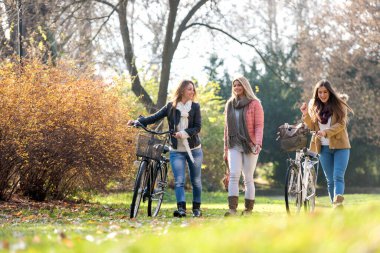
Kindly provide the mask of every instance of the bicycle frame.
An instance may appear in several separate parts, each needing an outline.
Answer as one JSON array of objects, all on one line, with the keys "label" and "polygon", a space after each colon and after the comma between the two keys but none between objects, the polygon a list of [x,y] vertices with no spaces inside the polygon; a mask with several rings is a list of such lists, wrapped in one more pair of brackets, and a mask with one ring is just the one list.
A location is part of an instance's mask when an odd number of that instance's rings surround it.
[{"label": "bicycle frame", "polygon": [[[313,197],[316,195],[316,191],[313,192],[312,195],[308,195],[306,191],[309,182],[307,179],[311,176],[313,172],[312,169],[315,170],[314,179],[314,184],[315,186],[317,182],[317,178],[319,167],[319,160],[318,158],[312,159],[308,156],[305,159],[305,160],[302,165],[305,176],[304,175],[305,181],[304,179],[303,185],[305,186],[305,190],[303,198],[304,200],[308,201]],[[316,164],[316,168],[314,167]]]},{"label": "bicycle frame", "polygon": [[145,202],[148,197],[148,200],[151,196],[152,192],[152,182],[154,175],[155,167],[156,163],[154,160],[150,160],[146,158],[143,158],[140,162],[140,164],[145,161],[147,164],[147,178],[146,186],[147,186],[144,190],[142,198],[142,201]]},{"label": "bicycle frame", "polygon": [[[286,185],[285,190],[285,199],[287,211],[290,215],[290,202],[289,198],[295,198],[296,212],[298,212],[301,208],[303,204],[306,210],[310,206],[310,211],[313,211],[315,206],[316,186],[317,177],[316,176],[318,172],[319,166],[319,160],[317,155],[311,152],[305,148],[300,150],[296,151],[295,159],[288,158],[289,165],[287,173]],[[295,181],[293,177],[297,177]]]},{"label": "bicycle frame", "polygon": [[[162,146],[157,146],[156,152],[162,152],[159,159],[145,156],[140,157],[140,163],[135,182],[134,191],[132,199],[130,214],[131,219],[137,216],[141,200],[144,202],[148,199],[148,216],[156,216],[160,209],[164,194],[166,186],[167,174],[167,164],[169,159],[162,155],[169,150],[167,146],[166,147],[167,137],[162,144],[148,144],[154,147],[157,145],[164,145]],[[166,135],[171,134],[171,131],[161,132],[157,132],[146,128],[140,124],[135,124],[136,127],[142,127],[145,131],[155,135]],[[156,205],[154,208],[152,205],[153,201],[157,201]]]},{"label": "bicycle frame", "polygon": [[[163,160],[158,162],[159,161],[150,160],[146,158],[145,158],[140,162],[145,161],[148,163],[148,170],[149,168],[148,174],[147,189],[149,189],[150,190],[145,193],[146,195],[143,200],[144,202],[145,200],[145,198],[151,198],[156,195],[161,194],[165,191],[158,192],[154,192],[154,188],[153,179],[156,178],[158,171],[163,168],[163,163],[166,167],[167,162]],[[161,181],[160,186],[166,187],[166,183],[164,184],[163,185]]]}]

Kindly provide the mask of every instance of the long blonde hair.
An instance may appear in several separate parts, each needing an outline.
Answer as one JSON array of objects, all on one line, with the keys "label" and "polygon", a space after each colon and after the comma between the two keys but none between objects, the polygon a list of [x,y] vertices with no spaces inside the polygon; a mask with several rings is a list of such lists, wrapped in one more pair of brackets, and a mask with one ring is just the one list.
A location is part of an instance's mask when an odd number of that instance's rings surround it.
[{"label": "long blonde hair", "polygon": [[188,80],[182,80],[179,84],[177,88],[174,93],[173,100],[172,98],[173,107],[176,108],[177,104],[181,101],[182,97],[182,95],[184,91],[188,85],[188,84],[192,84],[193,85],[194,93],[193,100],[195,99],[196,95],[196,91],[195,86],[193,82],[194,81]]},{"label": "long blonde hair", "polygon": [[249,82],[248,79],[243,76],[236,77],[238,78],[233,79],[232,84],[232,89],[231,96],[230,100],[238,97],[234,94],[233,85],[235,81],[237,81],[242,85],[244,89],[244,93],[247,98],[251,100],[256,100],[260,101],[258,97],[255,95]]}]

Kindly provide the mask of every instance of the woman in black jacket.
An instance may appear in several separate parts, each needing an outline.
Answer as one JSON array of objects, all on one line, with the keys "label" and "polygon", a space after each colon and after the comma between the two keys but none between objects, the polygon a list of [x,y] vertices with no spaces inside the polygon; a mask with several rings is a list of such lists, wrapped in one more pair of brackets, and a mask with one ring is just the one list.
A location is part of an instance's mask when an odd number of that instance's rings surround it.
[{"label": "woman in black jacket", "polygon": [[[201,202],[201,193],[202,189],[201,178],[201,167],[203,159],[203,153],[201,147],[200,139],[198,135],[201,129],[201,121],[200,104],[193,102],[196,95],[195,86],[193,82],[188,80],[183,80],[179,85],[175,92],[173,100],[163,107],[153,115],[146,117],[141,117],[137,120],[145,126],[153,123],[167,116],[169,127],[174,133],[170,139],[170,161],[175,181],[175,191],[178,209],[172,214],[176,217],[182,217],[186,216],[186,205],[184,185],[185,185],[185,178],[186,161],[188,166],[193,190],[193,204],[192,209],[194,217],[201,217],[201,212],[200,208]],[[135,122],[130,120],[127,124],[131,125]]]}]

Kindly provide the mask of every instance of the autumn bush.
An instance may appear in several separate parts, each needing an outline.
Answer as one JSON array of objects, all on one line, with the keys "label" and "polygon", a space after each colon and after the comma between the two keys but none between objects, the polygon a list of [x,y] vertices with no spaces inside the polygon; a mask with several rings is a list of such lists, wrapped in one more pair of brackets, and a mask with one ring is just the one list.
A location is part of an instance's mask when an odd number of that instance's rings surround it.
[{"label": "autumn bush", "polygon": [[128,175],[130,167],[134,158],[133,137],[130,129],[125,126],[128,119],[128,107],[121,103],[119,98],[111,88],[93,76],[90,71],[85,71],[67,63],[58,63],[54,66],[47,65],[35,60],[24,63],[22,67],[17,63],[8,61],[0,63],[0,199],[9,199],[16,190],[34,200],[43,200],[47,198],[62,199],[84,190],[101,190],[110,182],[114,180],[123,181]]}]

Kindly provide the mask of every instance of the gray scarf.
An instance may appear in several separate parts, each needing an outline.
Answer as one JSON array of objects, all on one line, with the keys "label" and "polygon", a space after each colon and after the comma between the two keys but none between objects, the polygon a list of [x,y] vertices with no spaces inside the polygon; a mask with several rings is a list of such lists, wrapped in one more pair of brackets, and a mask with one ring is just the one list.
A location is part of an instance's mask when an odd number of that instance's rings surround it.
[{"label": "gray scarf", "polygon": [[[244,152],[245,153],[251,153],[252,149],[250,145],[250,139],[247,128],[246,123],[245,115],[248,108],[247,105],[252,101],[245,97],[244,97],[239,100],[235,98],[228,101],[227,108],[227,142],[228,148],[234,147],[237,143],[241,142]],[[239,124],[236,123],[235,109],[239,109],[242,108],[244,109],[239,111]],[[238,125],[242,128],[240,132],[237,128]]]}]

